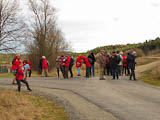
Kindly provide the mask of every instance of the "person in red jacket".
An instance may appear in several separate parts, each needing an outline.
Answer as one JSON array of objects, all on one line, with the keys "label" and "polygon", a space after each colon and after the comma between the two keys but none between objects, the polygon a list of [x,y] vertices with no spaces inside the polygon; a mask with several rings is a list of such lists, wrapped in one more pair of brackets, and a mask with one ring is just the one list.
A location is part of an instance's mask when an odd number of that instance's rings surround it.
[{"label": "person in red jacket", "polygon": [[127,57],[125,55],[121,57],[123,57],[123,75],[125,73],[126,76],[127,74]]},{"label": "person in red jacket", "polygon": [[48,62],[45,56],[42,56],[42,76],[45,75],[43,76],[48,77]]},{"label": "person in red jacket", "polygon": [[86,76],[88,79],[91,75],[91,65],[88,59],[89,58],[87,58],[84,56],[80,56],[80,59],[82,59],[84,64],[86,65]]},{"label": "person in red jacket", "polygon": [[12,63],[12,68],[11,68],[13,72],[14,77],[12,83],[12,84],[16,84],[16,80],[15,75],[16,75],[16,71],[20,66],[21,62],[20,58],[20,54],[15,54],[17,55],[13,58]]},{"label": "person in red jacket", "polygon": [[63,75],[64,79],[68,79],[68,75],[69,67],[71,59],[70,55],[68,53],[67,56],[62,57],[61,60],[61,64],[63,72]]},{"label": "person in red jacket", "polygon": [[82,61],[79,56],[77,56],[76,65],[78,72],[78,74],[76,75],[80,76],[80,70],[82,65]]},{"label": "person in red jacket", "polygon": [[25,85],[26,83],[27,90],[32,91],[29,86],[28,82],[26,80],[25,73],[24,72],[25,68],[24,70],[24,65],[20,66],[17,70],[17,72],[15,76],[16,76],[16,80],[18,85],[18,90],[20,93],[21,89],[21,83],[22,81]]}]

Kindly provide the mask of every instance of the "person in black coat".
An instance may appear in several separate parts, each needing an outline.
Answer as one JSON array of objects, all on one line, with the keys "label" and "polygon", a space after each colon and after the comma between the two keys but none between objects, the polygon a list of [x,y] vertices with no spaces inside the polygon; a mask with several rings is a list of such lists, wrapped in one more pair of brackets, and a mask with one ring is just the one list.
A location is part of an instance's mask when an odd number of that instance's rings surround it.
[{"label": "person in black coat", "polygon": [[130,54],[129,54],[127,58],[128,62],[128,66],[131,72],[130,75],[130,80],[132,80],[132,76],[134,80],[136,80],[135,71],[135,67],[136,61],[135,63],[136,56],[136,52],[134,51]]},{"label": "person in black coat", "polygon": [[95,63],[96,59],[95,58],[94,53],[90,53],[90,56],[89,54],[88,59],[91,65],[91,69],[90,74],[94,76],[95,76]]},{"label": "person in black coat", "polygon": [[118,81],[119,77],[118,66],[118,58],[115,51],[114,52],[113,50],[112,55],[110,59],[110,63],[112,71],[113,80],[114,80],[116,76]]},{"label": "person in black coat", "polygon": [[70,55],[71,59],[69,66],[69,69],[71,77],[72,79],[73,77],[72,67],[73,67],[75,62],[73,58],[72,59],[72,55],[71,57]]}]

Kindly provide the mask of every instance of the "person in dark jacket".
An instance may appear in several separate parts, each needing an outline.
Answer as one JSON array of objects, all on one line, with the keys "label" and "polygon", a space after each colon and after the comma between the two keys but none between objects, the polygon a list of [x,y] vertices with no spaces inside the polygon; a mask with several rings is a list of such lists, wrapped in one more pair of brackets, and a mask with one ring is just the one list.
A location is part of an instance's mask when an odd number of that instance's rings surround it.
[{"label": "person in dark jacket", "polygon": [[128,58],[128,66],[131,72],[130,76],[130,80],[132,80],[132,76],[134,80],[136,80],[135,71],[135,67],[136,61],[135,63],[136,56],[136,52],[134,50],[130,55],[129,53],[127,60]]},{"label": "person in dark jacket", "polygon": [[69,69],[71,77],[72,79],[73,77],[72,67],[73,67],[75,62],[73,58],[71,57],[73,56],[70,56],[71,60],[70,59]]},{"label": "person in dark jacket", "polygon": [[90,70],[91,76],[92,74],[94,78],[95,74],[95,63],[96,59],[95,58],[94,53],[90,53],[90,56],[89,54],[88,59],[91,65],[91,72]]},{"label": "person in dark jacket", "polygon": [[116,76],[118,81],[119,78],[119,74],[118,67],[118,58],[115,51],[113,51],[112,54],[110,61],[110,63],[112,71],[112,72],[113,79],[114,81]]}]

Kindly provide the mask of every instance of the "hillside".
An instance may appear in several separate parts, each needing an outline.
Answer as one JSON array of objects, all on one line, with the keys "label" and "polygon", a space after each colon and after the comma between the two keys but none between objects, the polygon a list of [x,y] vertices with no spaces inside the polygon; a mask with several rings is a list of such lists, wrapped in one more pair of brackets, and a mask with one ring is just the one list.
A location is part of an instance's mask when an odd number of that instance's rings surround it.
[{"label": "hillside", "polygon": [[121,45],[122,44],[116,45],[111,45],[99,47],[96,48],[88,51],[89,52],[94,52],[96,55],[99,51],[100,53],[100,50],[105,50],[106,52],[110,52],[114,50],[117,51],[122,51],[124,52],[132,49],[143,52],[142,54],[148,55],[146,54],[148,54],[152,51],[153,53],[153,51],[155,52],[160,50],[160,38],[157,38],[154,40],[145,41],[144,43],[131,44]]}]

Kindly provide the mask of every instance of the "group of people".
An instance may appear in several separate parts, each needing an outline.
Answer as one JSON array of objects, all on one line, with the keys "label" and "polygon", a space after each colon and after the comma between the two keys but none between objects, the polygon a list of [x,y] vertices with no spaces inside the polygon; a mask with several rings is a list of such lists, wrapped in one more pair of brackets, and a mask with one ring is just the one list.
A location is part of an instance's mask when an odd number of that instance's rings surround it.
[{"label": "group of people", "polygon": [[[60,71],[61,71],[64,78],[67,79],[69,78],[68,74],[70,71],[70,77],[73,78],[73,74],[72,69],[74,65],[76,65],[77,71],[77,75],[80,76],[81,76],[81,68],[83,64],[85,64],[86,70],[86,75],[84,75],[88,78],[92,76],[94,77],[95,75],[95,62],[97,62],[99,66],[99,72],[100,76],[99,79],[101,80],[105,80],[104,75],[109,75],[113,77],[113,80],[117,79],[118,81],[119,77],[125,74],[126,76],[130,76],[130,80],[136,80],[135,71],[135,67],[136,61],[135,63],[136,56],[136,52],[134,51],[127,53],[123,54],[125,53],[117,51],[113,51],[110,55],[110,53],[105,53],[104,49],[103,51],[102,49],[99,54],[95,56],[94,53],[90,53],[87,57],[83,56],[77,56],[76,61],[73,59],[69,53],[64,56],[58,56],[56,60],[56,64],[57,72],[58,77],[60,77]],[[27,87],[27,88],[30,92],[31,90],[27,81],[27,75],[29,72],[29,78],[31,75],[31,62],[26,60],[23,60],[23,62],[21,62],[20,56],[18,53],[14,58],[12,62],[12,70],[14,75],[13,84],[18,84],[18,91],[21,91],[21,82],[25,83]],[[41,59],[40,62],[40,67],[42,74],[43,75],[47,77],[48,75],[48,69],[49,63],[44,55]]]},{"label": "group of people", "polygon": [[125,74],[126,76],[130,76],[130,79],[131,81],[133,77],[133,80],[136,80],[135,71],[135,67],[136,63],[135,58],[136,60],[136,52],[134,51],[127,53],[123,54],[125,53],[117,51],[113,51],[110,55],[110,53],[105,54],[104,50],[103,49],[100,53],[100,54],[97,59],[98,65],[99,63],[100,75],[100,80],[105,80],[104,76],[105,74],[113,76],[113,80],[115,80],[117,78],[118,81],[119,77],[120,76],[121,76]]},{"label": "group of people", "polygon": [[58,77],[60,76],[60,70],[62,73],[64,78],[68,78],[68,72],[70,72],[72,78],[73,76],[72,68],[76,63],[77,71],[77,75],[79,76],[81,75],[80,72],[82,65],[85,64],[86,68],[86,75],[84,75],[88,78],[92,76],[94,77],[95,75],[95,62],[97,62],[99,66],[100,80],[105,80],[104,75],[109,75],[113,76],[113,80],[115,80],[117,78],[118,81],[119,77],[125,74],[126,76],[130,76],[130,80],[136,80],[135,71],[135,67],[136,61],[135,63],[136,56],[136,52],[134,51],[127,53],[124,54],[123,52],[115,51],[114,51],[111,53],[105,53],[104,49],[103,51],[102,49],[101,52],[96,56],[95,57],[94,53],[90,53],[87,57],[83,56],[77,56],[76,62],[74,62],[74,60],[69,54],[65,56],[58,56],[56,60],[56,65]]},{"label": "group of people", "polygon": [[12,84],[17,84],[18,86],[18,90],[20,93],[21,89],[21,83],[22,81],[25,85],[26,83],[27,90],[32,91],[29,86],[27,79],[27,73],[29,73],[29,77],[31,77],[31,62],[26,60],[23,60],[23,63],[20,58],[20,54],[18,54],[13,58],[12,65],[12,69],[14,76]]}]

